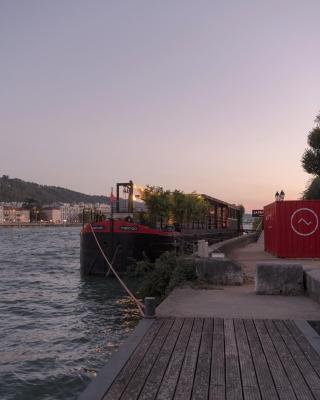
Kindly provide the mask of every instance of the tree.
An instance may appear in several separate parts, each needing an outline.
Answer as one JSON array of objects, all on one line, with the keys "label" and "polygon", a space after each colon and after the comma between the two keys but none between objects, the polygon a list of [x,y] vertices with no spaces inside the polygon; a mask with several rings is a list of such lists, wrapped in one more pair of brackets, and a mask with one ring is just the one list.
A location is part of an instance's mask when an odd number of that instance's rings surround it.
[{"label": "tree", "polygon": [[305,150],[305,151],[302,157],[302,164],[305,171],[313,175],[320,176],[320,113],[316,118],[315,122],[317,123],[316,127],[312,129],[309,133],[308,138],[308,142],[309,148]]},{"label": "tree", "polygon": [[160,218],[160,226],[162,227],[164,223],[166,223],[169,218],[170,210],[170,191],[164,191],[162,187],[150,186],[148,185],[144,190],[142,194],[142,199],[145,203],[147,208],[147,217],[149,222],[152,226],[156,226]]},{"label": "tree", "polygon": [[141,197],[145,203],[147,208],[147,220],[152,226],[156,226],[159,221],[161,227],[169,221],[172,222],[180,227],[186,222],[188,226],[191,222],[193,227],[195,223],[203,225],[206,223],[209,210],[209,204],[203,198],[203,197],[195,192],[188,194],[178,190],[171,192],[160,187],[152,186],[147,186],[144,190]]},{"label": "tree", "polygon": [[313,179],[303,194],[303,198],[307,200],[318,199],[320,199],[320,177],[318,176]]},{"label": "tree", "polygon": [[182,192],[178,190],[175,190],[171,195],[171,212],[172,218],[176,224],[180,227],[181,227],[184,221],[185,217],[185,211],[186,195]]},{"label": "tree", "polygon": [[320,199],[320,112],[315,119],[316,126],[309,132],[308,137],[308,142],[309,148],[305,150],[305,151],[302,157],[302,165],[305,171],[315,176],[305,191],[303,195],[303,199]]}]

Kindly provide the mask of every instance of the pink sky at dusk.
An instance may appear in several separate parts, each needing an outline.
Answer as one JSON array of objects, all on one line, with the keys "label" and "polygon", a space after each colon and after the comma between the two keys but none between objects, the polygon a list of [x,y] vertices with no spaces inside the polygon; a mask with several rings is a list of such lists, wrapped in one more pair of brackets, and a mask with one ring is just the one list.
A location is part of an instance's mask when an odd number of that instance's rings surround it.
[{"label": "pink sky at dusk", "polygon": [[167,0],[155,2],[137,0],[129,1],[19,1],[5,0],[0,2],[0,75],[1,83],[0,100],[1,174],[49,185],[61,186],[91,194],[108,194],[117,181],[131,180],[141,185],[150,184],[189,192],[194,190],[234,203],[243,203],[248,211],[272,202],[276,191],[283,189],[288,200],[300,197],[310,176],[303,171],[300,160],[307,143],[307,135],[314,125],[314,119],[320,110],[320,79],[319,24],[320,2],[316,0],[296,1],[248,1],[189,1]]}]

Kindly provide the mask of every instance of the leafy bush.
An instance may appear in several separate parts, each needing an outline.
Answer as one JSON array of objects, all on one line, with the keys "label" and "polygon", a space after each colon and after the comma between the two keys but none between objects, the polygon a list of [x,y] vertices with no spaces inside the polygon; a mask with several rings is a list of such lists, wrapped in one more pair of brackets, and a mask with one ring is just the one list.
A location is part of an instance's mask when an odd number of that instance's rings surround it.
[{"label": "leafy bush", "polygon": [[193,258],[183,258],[181,257],[177,259],[177,266],[174,270],[173,272],[167,288],[166,291],[168,293],[172,290],[177,286],[181,285],[183,282],[188,281],[193,281],[197,279],[195,263]]},{"label": "leafy bush", "polygon": [[149,296],[156,297],[157,301],[159,302],[175,287],[186,281],[191,281],[196,279],[195,263],[193,259],[191,258],[176,257],[174,253],[163,253],[156,261],[153,267],[146,272],[144,281],[143,281],[141,289],[139,293],[142,298]]}]

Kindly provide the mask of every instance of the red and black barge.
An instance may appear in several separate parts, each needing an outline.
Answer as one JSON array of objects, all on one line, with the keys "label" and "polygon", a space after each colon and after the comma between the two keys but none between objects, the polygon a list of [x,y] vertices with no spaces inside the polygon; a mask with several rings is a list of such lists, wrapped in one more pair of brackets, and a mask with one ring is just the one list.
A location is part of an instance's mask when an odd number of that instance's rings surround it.
[{"label": "red and black barge", "polygon": [[[116,207],[115,214],[113,210],[113,203],[111,203],[111,214],[109,220],[94,214],[83,227],[81,232],[80,255],[81,272],[83,276],[92,275],[105,275],[108,270],[107,264],[96,242],[97,239],[106,256],[118,272],[123,272],[132,262],[146,258],[153,261],[164,252],[180,248],[183,243],[193,243],[200,239],[207,239],[210,244],[239,235],[241,231],[241,222],[240,207],[236,206],[206,195],[201,195],[210,205],[208,217],[205,226],[180,226],[177,232],[172,226],[164,229],[148,227],[143,223],[135,223],[133,217],[133,184],[131,180],[129,183],[117,183],[117,196],[114,200]],[[123,194],[128,195],[124,208]],[[142,222],[139,218],[135,218],[136,221]],[[119,191],[122,187],[122,197]]]}]

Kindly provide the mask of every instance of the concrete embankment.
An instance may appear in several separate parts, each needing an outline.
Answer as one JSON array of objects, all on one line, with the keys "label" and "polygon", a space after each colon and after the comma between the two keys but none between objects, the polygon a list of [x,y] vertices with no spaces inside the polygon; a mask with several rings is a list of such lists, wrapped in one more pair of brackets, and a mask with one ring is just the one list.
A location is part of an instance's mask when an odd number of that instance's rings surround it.
[{"label": "concrete embankment", "polygon": [[227,254],[229,254],[232,250],[247,246],[248,245],[257,241],[259,237],[260,233],[258,232],[254,232],[256,233],[252,233],[235,237],[230,239],[219,242],[210,246],[209,251],[210,253],[214,252],[215,253],[219,252]]},{"label": "concrete embankment", "polygon": [[264,251],[264,237],[262,232],[257,242],[251,243],[244,247],[235,247],[228,252],[228,257],[239,264],[243,268],[245,282],[249,283],[254,282],[256,270],[256,264],[259,263],[292,264],[299,264],[303,266],[304,286],[306,294],[320,303],[320,259],[288,259],[278,258]]}]

